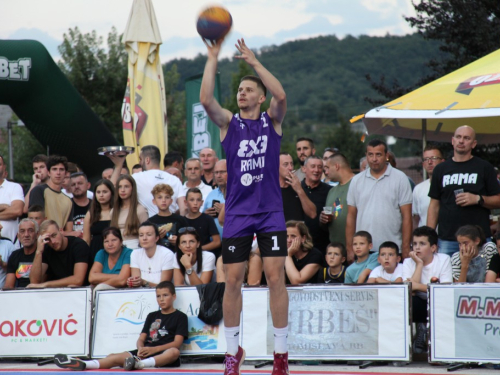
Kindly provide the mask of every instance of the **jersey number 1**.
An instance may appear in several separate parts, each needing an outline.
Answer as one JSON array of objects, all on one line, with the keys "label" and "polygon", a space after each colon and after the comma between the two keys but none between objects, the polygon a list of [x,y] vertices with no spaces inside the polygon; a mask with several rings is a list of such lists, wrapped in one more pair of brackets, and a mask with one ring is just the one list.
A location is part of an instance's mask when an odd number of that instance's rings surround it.
[{"label": "jersey number 1", "polygon": [[279,251],[280,249],[280,247],[278,245],[278,241],[277,236],[272,236],[272,239],[274,244],[272,248],[272,251]]}]

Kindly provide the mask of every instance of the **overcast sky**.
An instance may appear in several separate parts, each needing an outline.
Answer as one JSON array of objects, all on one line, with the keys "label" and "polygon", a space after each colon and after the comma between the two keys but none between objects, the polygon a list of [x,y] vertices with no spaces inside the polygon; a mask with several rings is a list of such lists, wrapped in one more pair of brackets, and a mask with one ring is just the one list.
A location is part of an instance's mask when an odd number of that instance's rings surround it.
[{"label": "overcast sky", "polygon": [[[363,35],[382,36],[388,33],[392,35],[404,35],[413,31],[404,20],[403,15],[415,15],[410,0],[222,0],[216,2],[228,8],[233,18],[233,28],[223,51],[224,56],[231,55],[235,50],[233,46],[237,38],[244,36],[249,46],[255,48],[273,44],[278,45],[287,41],[334,34],[341,38],[349,34],[354,36]],[[58,56],[57,47],[61,42],[64,34],[69,28],[78,27],[84,33],[94,30],[105,37],[114,25],[119,33],[123,32],[134,0],[2,0],[0,15],[0,39],[34,39],[43,43],[56,60]],[[214,1],[198,0],[153,0],[154,7],[163,43],[161,48],[162,62],[177,58],[185,57],[189,58],[205,52],[205,48],[196,31],[196,19],[199,12]]]}]

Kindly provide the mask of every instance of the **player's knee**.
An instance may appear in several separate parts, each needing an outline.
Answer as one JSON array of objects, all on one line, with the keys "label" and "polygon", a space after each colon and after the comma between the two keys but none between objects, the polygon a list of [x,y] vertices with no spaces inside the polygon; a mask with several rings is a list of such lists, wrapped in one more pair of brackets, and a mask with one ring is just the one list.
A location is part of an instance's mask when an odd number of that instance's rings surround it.
[{"label": "player's knee", "polygon": [[169,349],[170,351],[170,355],[171,355],[173,360],[177,360],[175,359],[179,358],[180,354],[180,350],[177,348],[171,348]]},{"label": "player's knee", "polygon": [[271,272],[273,273],[268,273],[265,275],[268,286],[272,288],[281,285],[285,285],[285,283],[284,279],[280,273],[278,272]]}]

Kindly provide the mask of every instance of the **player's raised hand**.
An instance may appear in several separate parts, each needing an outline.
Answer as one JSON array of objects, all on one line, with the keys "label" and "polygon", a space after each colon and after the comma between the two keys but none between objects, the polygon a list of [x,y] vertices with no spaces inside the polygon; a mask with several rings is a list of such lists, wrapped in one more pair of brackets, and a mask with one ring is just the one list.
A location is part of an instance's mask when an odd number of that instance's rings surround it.
[{"label": "player's raised hand", "polygon": [[202,38],[203,43],[206,45],[208,54],[209,57],[218,58],[222,45],[224,41],[224,38],[220,39],[216,41],[213,40],[209,40]]},{"label": "player's raised hand", "polygon": [[238,43],[236,44],[235,45],[237,49],[241,54],[242,55],[238,55],[234,56],[236,58],[245,60],[245,62],[252,66],[258,62],[257,58],[256,58],[254,53],[245,43],[244,39],[242,38],[243,39],[238,39]]}]

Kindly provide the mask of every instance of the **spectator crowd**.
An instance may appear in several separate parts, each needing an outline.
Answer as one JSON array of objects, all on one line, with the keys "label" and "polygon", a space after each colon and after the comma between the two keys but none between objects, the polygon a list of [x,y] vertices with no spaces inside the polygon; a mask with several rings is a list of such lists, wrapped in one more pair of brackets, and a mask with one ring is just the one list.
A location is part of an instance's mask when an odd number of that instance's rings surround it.
[{"label": "spectator crowd", "polygon": [[[296,155],[281,153],[279,157],[279,176],[287,234],[288,255],[285,264],[286,284],[327,283],[372,283],[411,282],[413,294],[413,321],[417,323],[415,352],[426,352],[427,284],[433,282],[500,282],[500,236],[495,225],[490,225],[491,210],[500,208],[500,186],[494,166],[472,154],[476,142],[474,128],[461,125],[452,138],[453,156],[447,160],[438,146],[428,145],[422,153],[422,166],[429,178],[417,185],[395,166],[395,158],[382,140],[374,139],[366,144],[366,155],[360,162],[360,172],[355,174],[351,167],[353,163],[338,148],[327,148],[320,156],[311,138],[299,138],[296,143]],[[179,152],[169,152],[162,158],[155,145],[141,148],[140,163],[129,170],[125,165],[125,155],[118,153],[108,155],[115,167],[103,170],[101,179],[91,186],[83,170],[63,156],[36,155],[33,159],[33,180],[26,194],[20,185],[7,179],[6,160],[0,156],[0,288],[48,288],[92,285],[95,289],[154,287],[169,280],[176,286],[224,282],[224,269],[220,256],[224,225],[227,175],[226,160],[218,160],[214,149],[202,149],[198,158],[184,159]],[[244,273],[247,285],[266,284],[256,238]],[[294,170],[294,155],[301,167]]]}]

